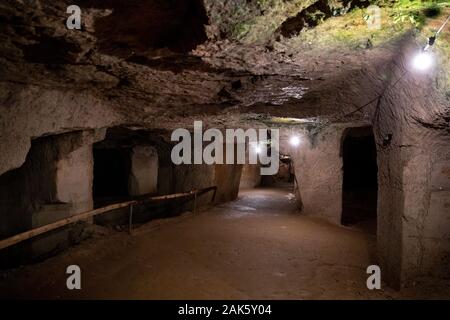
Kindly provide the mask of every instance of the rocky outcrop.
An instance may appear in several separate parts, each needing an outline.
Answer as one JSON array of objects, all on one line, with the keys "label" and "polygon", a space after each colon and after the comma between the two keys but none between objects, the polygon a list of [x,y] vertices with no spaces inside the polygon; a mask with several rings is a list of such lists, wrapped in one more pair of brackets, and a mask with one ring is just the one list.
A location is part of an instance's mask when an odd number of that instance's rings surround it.
[{"label": "rocky outcrop", "polygon": [[[446,83],[449,79],[445,67],[420,75],[409,71],[408,60],[424,43],[412,25],[389,34],[386,41],[373,46],[370,33],[355,45],[349,45],[341,38],[325,46],[294,36],[303,33],[323,17],[328,19],[316,28],[334,21],[332,8],[348,8],[368,1],[246,1],[242,0],[106,1],[83,0],[78,3],[82,9],[82,30],[67,30],[66,25],[68,1],[4,0],[0,3],[0,135],[0,176],[5,180],[18,169],[26,171],[35,164],[26,162],[27,155],[38,153],[32,145],[40,142],[39,138],[83,131],[89,131],[121,126],[133,131],[143,130],[164,140],[175,127],[191,128],[194,120],[203,120],[205,128],[281,126],[277,119],[309,119],[308,124],[294,125],[295,129],[303,130],[309,139],[304,151],[294,162],[301,181],[299,193],[305,210],[336,222],[339,203],[340,163],[338,143],[340,131],[356,124],[373,125],[378,147],[380,198],[378,212],[380,262],[392,283],[407,282],[416,275],[443,271],[432,262],[447,259],[448,235],[439,225],[447,225],[441,218],[448,208],[448,147],[450,112]],[[225,201],[235,196],[242,167],[209,168],[195,186],[209,186],[218,177],[232,185],[231,189],[224,188],[220,200]],[[192,176],[200,177],[201,168],[184,167],[173,173],[171,168],[162,169],[181,178],[180,186],[164,186],[173,191],[189,189]],[[332,194],[336,207],[327,206],[322,197]],[[312,166],[313,172],[303,172],[300,163]],[[45,199],[55,192],[39,190]],[[76,179],[63,171],[61,178]],[[87,159],[81,151],[74,159]],[[71,165],[70,158],[61,160],[62,164]],[[347,36],[353,26],[344,25]],[[38,158],[44,161],[49,154],[45,153]],[[71,197],[62,189],[61,196]]]},{"label": "rocky outcrop", "polygon": [[[285,52],[282,46],[249,45],[225,40],[206,40],[201,27],[209,22],[207,30],[217,24],[228,30],[226,21],[239,21],[230,11],[240,3],[231,1],[205,2],[204,8],[198,1],[175,1],[171,6],[155,1],[129,3],[125,9],[118,1],[84,1],[80,3],[82,10],[82,30],[67,30],[65,25],[67,1],[52,2],[8,0],[0,3],[0,16],[5,26],[1,34],[0,85],[2,148],[5,160],[1,162],[0,173],[19,166],[23,163],[31,139],[44,135],[123,124],[144,128],[157,128],[163,120],[165,128],[191,127],[194,119],[207,121],[210,126],[260,126],[265,124],[246,121],[255,115],[305,118],[323,116],[350,110],[352,105],[358,105],[367,101],[361,92],[368,92],[373,85],[381,89],[384,73],[379,73],[380,81],[370,81],[375,69],[384,68],[399,48],[394,44],[370,50],[320,50],[299,48],[295,54]],[[271,8],[268,4],[248,4],[244,5],[248,18],[259,16]],[[428,114],[423,124],[429,126],[445,127],[445,116]],[[162,35],[169,43],[162,42],[156,38]],[[197,46],[192,55],[186,53]],[[168,34],[159,32],[163,27]]]}]

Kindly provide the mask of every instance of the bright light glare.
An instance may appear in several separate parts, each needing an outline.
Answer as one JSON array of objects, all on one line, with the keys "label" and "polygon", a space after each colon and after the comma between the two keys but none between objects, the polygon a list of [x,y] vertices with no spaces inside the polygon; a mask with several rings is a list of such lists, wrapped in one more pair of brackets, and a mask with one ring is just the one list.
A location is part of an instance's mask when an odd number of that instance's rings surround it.
[{"label": "bright light glare", "polygon": [[414,58],[412,64],[414,68],[415,69],[419,71],[425,71],[429,69],[433,64],[433,60],[431,54],[428,52],[419,52]]},{"label": "bright light glare", "polygon": [[262,151],[262,147],[258,145],[257,144],[254,148],[255,152],[258,154],[260,154]]},{"label": "bright light glare", "polygon": [[295,147],[299,146],[301,141],[300,142],[300,138],[298,136],[294,136],[290,138],[290,144]]}]

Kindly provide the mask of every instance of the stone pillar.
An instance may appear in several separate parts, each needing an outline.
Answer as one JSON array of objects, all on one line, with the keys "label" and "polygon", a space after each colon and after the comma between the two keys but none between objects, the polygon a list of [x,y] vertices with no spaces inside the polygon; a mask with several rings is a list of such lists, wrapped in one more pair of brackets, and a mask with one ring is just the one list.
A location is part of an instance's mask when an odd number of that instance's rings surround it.
[{"label": "stone pillar", "polygon": [[[97,141],[104,138],[104,130],[97,131],[83,132],[63,135],[52,138],[46,142],[49,147],[54,153],[51,161],[45,165],[52,169],[54,175],[43,179],[38,183],[44,185],[48,184],[54,186],[51,197],[51,201],[47,201],[39,204],[39,209],[31,213],[31,227],[34,228],[49,224],[68,217],[94,209],[93,208],[92,190],[93,180],[93,161],[92,144]],[[80,229],[76,236],[72,234],[73,226],[59,229],[33,240],[30,245],[31,251],[31,257],[39,257],[55,251],[70,244],[70,241],[77,241],[82,239],[82,233]]]},{"label": "stone pillar", "polygon": [[92,194],[93,180],[93,162],[92,145],[86,145],[74,151],[60,159],[57,164],[56,181],[56,197],[60,202],[72,204],[72,213],[76,214],[82,212],[92,210],[93,206]]},{"label": "stone pillar", "polygon": [[301,200],[304,214],[321,217],[326,219],[333,223],[340,224],[342,209],[342,192],[343,174],[342,172],[343,162],[340,154],[341,142],[344,127],[330,127],[313,141],[307,136],[302,136],[301,143],[292,153],[293,164],[298,185],[297,194],[297,198]]},{"label": "stone pillar", "polygon": [[261,182],[261,170],[260,165],[245,164],[242,169],[242,173],[239,188],[242,189],[251,189],[260,186]]},{"label": "stone pillar", "polygon": [[132,149],[131,160],[131,169],[129,183],[129,195],[134,196],[157,193],[158,189],[158,170],[159,164],[157,151],[154,147],[148,146],[137,146]]},{"label": "stone pillar", "polygon": [[423,230],[424,236],[423,246],[426,254],[423,258],[423,267],[426,272],[431,273],[443,278],[448,278],[448,268],[450,264],[450,151],[445,158],[437,161],[433,161],[431,167],[430,191],[428,212],[425,217]]},{"label": "stone pillar", "polygon": [[[429,144],[422,149],[404,151],[402,177],[402,197],[398,199],[400,209],[397,213],[397,224],[400,228],[401,246],[398,251],[399,255],[393,268],[395,284],[399,288],[413,285],[420,277],[447,278],[450,261],[450,167],[450,153],[445,154],[445,144],[436,149],[428,147],[432,144]],[[393,265],[392,260],[385,264],[389,267]],[[393,243],[387,249],[392,249]]]}]

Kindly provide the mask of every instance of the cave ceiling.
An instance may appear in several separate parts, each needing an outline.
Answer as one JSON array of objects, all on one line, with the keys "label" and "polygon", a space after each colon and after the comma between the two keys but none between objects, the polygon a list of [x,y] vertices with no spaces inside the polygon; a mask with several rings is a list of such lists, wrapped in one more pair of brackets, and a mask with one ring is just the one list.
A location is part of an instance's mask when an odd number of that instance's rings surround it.
[{"label": "cave ceiling", "polygon": [[256,119],[263,122],[271,117],[314,118],[331,116],[337,113],[350,111],[382,90],[389,75],[390,64],[405,38],[411,36],[412,26],[374,40],[370,33],[357,29],[364,21],[356,23],[354,31],[343,21],[327,28],[343,27],[347,33],[354,32],[356,40],[349,44],[336,38],[330,39],[320,37],[330,21],[340,21],[349,11],[369,6],[369,1],[273,1],[272,6],[263,4],[271,1],[209,0],[128,0],[81,0],[77,3],[82,9],[82,30],[67,30],[65,23],[69,2],[64,0],[46,1],[3,0],[0,4],[1,37],[0,46],[0,81],[3,101],[7,101],[11,91],[18,86],[34,86],[95,96],[123,117],[123,122],[145,127],[177,127],[203,119],[210,125],[243,125]]}]

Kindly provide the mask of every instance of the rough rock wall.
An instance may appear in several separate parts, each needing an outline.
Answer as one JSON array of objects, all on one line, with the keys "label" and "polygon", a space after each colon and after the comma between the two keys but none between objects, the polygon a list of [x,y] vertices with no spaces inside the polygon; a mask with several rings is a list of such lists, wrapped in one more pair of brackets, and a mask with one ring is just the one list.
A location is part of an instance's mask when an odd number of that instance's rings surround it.
[{"label": "rough rock wall", "polygon": [[[32,142],[32,147],[23,166],[0,177],[0,212],[1,238],[6,237],[68,217],[72,215],[92,209],[92,189],[93,169],[92,146],[94,142],[103,138],[105,131],[80,132],[51,137],[40,138]],[[2,253],[2,258],[17,261],[23,257],[30,258],[38,257],[67,244],[70,236],[70,227],[40,237],[29,244],[15,248],[11,248]],[[26,247],[26,251],[15,250]]]},{"label": "rough rock wall", "polygon": [[[373,111],[375,132],[378,146],[379,179],[378,222],[378,244],[380,261],[390,282],[399,287],[411,285],[418,277],[428,275],[436,277],[443,276],[449,267],[448,217],[449,211],[448,184],[448,169],[450,144],[448,125],[449,102],[436,80],[441,76],[438,68],[423,74],[413,73],[408,62],[418,49],[409,42],[395,61],[394,76],[392,81],[379,105],[379,110]],[[395,90],[389,89],[397,82]],[[388,136],[392,137],[392,141],[386,142]]]},{"label": "rough rock wall", "polygon": [[215,170],[215,183],[218,187],[215,202],[220,203],[235,200],[238,196],[239,191],[239,187],[243,165],[235,165],[217,164]]},{"label": "rough rock wall", "polygon": [[[210,187],[216,185],[216,181],[215,178],[216,174],[216,170],[215,166],[207,165],[182,165],[178,166],[174,166],[172,181],[174,188],[175,193],[181,192],[185,192],[197,189]],[[207,195],[201,196],[198,200],[197,205],[202,206],[210,203],[212,198],[212,193],[208,193]]]},{"label": "rough rock wall", "polygon": [[60,159],[57,164],[56,178],[57,184],[56,195],[56,199],[64,203],[68,203],[72,204],[72,212],[77,213],[91,210],[93,206],[92,196],[93,178],[93,169],[92,146],[93,145],[87,144],[74,151]]},{"label": "rough rock wall", "polygon": [[158,163],[158,156],[156,148],[149,146],[137,146],[133,148],[131,156],[131,168],[129,184],[129,192],[131,196],[135,196],[149,194],[153,194],[157,193],[158,171],[159,164]]},{"label": "rough rock wall", "polygon": [[40,139],[33,142],[33,146],[28,155],[27,160],[24,166],[1,176],[1,190],[0,194],[1,198],[0,204],[2,208],[0,210],[2,222],[1,224],[2,237],[10,236],[18,232],[28,230],[31,226],[31,213],[39,208],[40,203],[50,203],[54,201],[56,190],[56,165],[57,157],[53,149],[53,145],[44,139]]},{"label": "rough rock wall", "polygon": [[[450,111],[448,99],[439,81],[441,73],[438,68],[424,74],[419,74],[412,71],[409,62],[418,49],[412,39],[406,39],[394,62],[383,67],[383,73],[389,80],[379,94],[379,98],[357,112],[364,125],[373,125],[377,146],[378,178],[378,222],[377,235],[378,255],[384,278],[390,285],[398,287],[411,285],[419,276],[445,276],[449,265],[449,226],[448,169],[450,144],[448,116]],[[313,134],[303,139],[303,143],[293,155],[296,173],[299,185],[298,197],[303,203],[305,213],[320,216],[336,223],[340,221],[342,194],[342,160],[339,153],[343,128],[358,126],[358,122],[349,122],[350,116],[331,117],[331,123],[345,123],[325,126],[322,130],[312,130]],[[378,71],[367,75],[367,83],[379,84]]]},{"label": "rough rock wall", "polygon": [[[72,3],[66,0],[48,1],[33,1],[5,0],[0,5],[0,18],[6,25],[0,32],[0,106],[1,110],[0,125],[2,160],[0,164],[0,174],[21,165],[25,159],[31,140],[40,136],[117,125],[131,124],[155,128],[178,128],[192,122],[193,118],[206,120],[215,126],[239,124],[245,113],[268,112],[293,116],[316,116],[322,113],[322,103],[313,104],[321,96],[327,97],[322,88],[341,81],[332,77],[330,70],[353,68],[359,77],[364,76],[357,65],[368,57],[339,54],[330,58],[328,54],[307,56],[302,53],[295,60],[281,52],[270,52],[263,46],[244,46],[230,42],[219,44],[214,42],[190,56],[177,53],[146,39],[148,24],[156,23],[159,31],[167,23],[170,35],[180,35],[172,43],[201,43],[201,38],[187,39],[177,24],[185,18],[196,30],[205,22],[203,14],[196,17],[186,13],[186,1],[173,1],[173,10],[167,10],[168,4],[162,0],[151,10],[139,10],[140,4],[136,1],[130,2],[131,9],[123,10],[124,5],[118,1],[82,1],[82,30],[66,30],[67,6]],[[226,1],[204,1],[207,15],[220,19],[226,27],[225,19],[238,24],[240,20],[231,13],[241,7],[251,7],[244,20],[254,18],[273,5],[268,2]],[[306,4],[301,1],[289,1],[289,7],[295,8],[293,15]],[[119,24],[117,20],[126,20],[130,29],[118,27],[118,32],[110,32]],[[283,2],[277,1],[283,10],[278,12],[280,23],[286,19]],[[158,16],[161,20],[148,22],[148,17]],[[109,43],[115,45],[113,49],[107,48]],[[333,96],[329,101],[340,101]],[[308,96],[302,96],[308,87]],[[146,4],[157,3],[152,0]]]},{"label": "rough rock wall", "polygon": [[301,200],[303,208],[302,212],[308,215],[321,217],[340,225],[342,210],[342,193],[343,173],[342,171],[343,163],[340,151],[342,136],[345,126],[333,126],[328,128],[318,137],[312,142],[307,135],[302,135],[300,146],[292,154],[296,177],[298,183],[297,198]]},{"label": "rough rock wall", "polygon": [[[348,0],[344,1],[336,0],[262,0],[255,1],[238,0],[204,0],[206,10],[210,19],[209,34],[210,38],[217,37],[243,41],[249,43],[266,43],[274,39],[277,36],[279,29],[286,30],[285,36],[289,36],[293,33],[298,33],[302,28],[315,26],[322,20],[334,15],[344,14],[350,9],[359,6],[363,7],[370,4],[370,0]],[[286,27],[287,22],[290,28]]]},{"label": "rough rock wall", "polygon": [[73,131],[95,129],[106,127],[117,121],[117,117],[113,111],[92,95],[78,91],[70,90],[65,91],[56,89],[50,89],[34,86],[8,85],[2,84],[0,89],[8,103],[2,105],[2,115],[0,119],[0,131],[2,135],[0,142],[0,148],[2,152],[2,160],[0,164],[0,173],[19,167],[23,164],[31,144],[31,139],[49,134],[56,134]]},{"label": "rough rock wall", "polygon": [[428,213],[424,220],[423,235],[423,239],[422,245],[426,252],[420,261],[422,265],[421,274],[434,274],[444,278],[448,277],[448,267],[450,264],[450,253],[448,248],[450,247],[450,199],[450,148],[443,144],[442,149],[437,152],[440,154],[431,161],[431,178],[429,183],[431,191],[429,202]]},{"label": "rough rock wall", "polygon": [[[184,192],[214,186],[218,187],[216,194],[216,202],[221,202],[230,201],[236,199],[238,194],[242,168],[242,165],[235,165],[221,164],[209,165],[203,164],[195,165],[193,164],[189,165],[185,164],[176,166],[172,164],[169,156],[170,150],[159,150],[167,154],[162,156],[164,160],[161,164],[158,183],[159,187],[158,192],[162,194]],[[201,196],[198,203],[199,205],[208,204],[211,200],[212,192]]]},{"label": "rough rock wall", "polygon": [[244,164],[242,170],[242,174],[239,188],[242,189],[249,189],[257,187],[261,184],[261,169],[259,165]]},{"label": "rough rock wall", "polygon": [[139,0],[118,1],[114,0],[101,1],[89,0],[80,0],[77,4],[84,8],[89,8],[93,10],[107,10],[112,12],[100,18],[95,23],[95,35],[100,41],[100,50],[106,53],[123,57],[128,57],[134,54],[138,56],[146,55],[149,51],[156,50],[155,54],[170,50],[179,53],[187,53],[207,39],[204,26],[209,23],[205,9],[201,0],[174,0],[170,1],[150,0],[143,1]]},{"label": "rough rock wall", "polygon": [[[83,30],[79,32],[67,32],[64,23],[68,1],[31,1],[5,0],[0,3],[0,18],[5,27],[0,29],[0,109],[0,147],[1,153],[0,174],[21,166],[25,161],[31,140],[46,135],[135,123],[143,127],[175,128],[186,125],[194,117],[219,125],[237,124],[250,113],[306,118],[348,112],[370,100],[385,88],[386,80],[392,84],[399,75],[392,71],[399,67],[389,64],[398,47],[343,51],[300,50],[296,47],[291,53],[278,52],[272,47],[212,42],[197,52],[197,57],[180,57],[164,50],[140,46],[139,54],[124,58],[123,52],[111,52],[104,45],[110,39],[123,44],[125,52],[139,44],[137,40],[123,43],[125,30],[119,30],[120,39],[95,29],[95,21],[111,14],[110,8],[122,5],[117,1],[98,2],[101,8],[85,10]],[[383,267],[389,278],[398,281],[441,268],[442,264],[431,266],[431,262],[445,257],[446,233],[436,227],[446,225],[442,219],[447,209],[447,175],[449,110],[445,95],[435,93],[434,86],[442,81],[436,77],[424,80],[408,78],[397,85],[403,90],[387,92],[374,115],[366,112],[353,114],[372,123],[378,133],[377,142],[382,145],[386,133],[394,134],[392,144],[385,148],[379,147],[380,186],[378,242]],[[266,24],[275,18],[279,25],[289,16],[295,16],[303,7],[317,1],[278,1],[277,9],[264,12],[270,2],[252,2],[236,0],[205,1],[207,12],[222,20],[207,29],[212,35],[216,24],[221,34],[236,34],[248,43],[260,39],[266,40],[274,37],[272,31],[280,26]],[[213,168],[178,168],[180,180],[179,191],[197,186],[188,179],[198,179],[198,186],[208,186],[215,181]],[[132,20],[137,35],[141,35],[146,22],[138,19],[153,12],[140,12]],[[242,15],[234,16],[229,13],[236,7],[250,8]],[[405,65],[406,58],[397,60],[397,65]],[[337,121],[352,121],[338,116]],[[102,50],[108,51],[110,55],[101,54]]]}]

